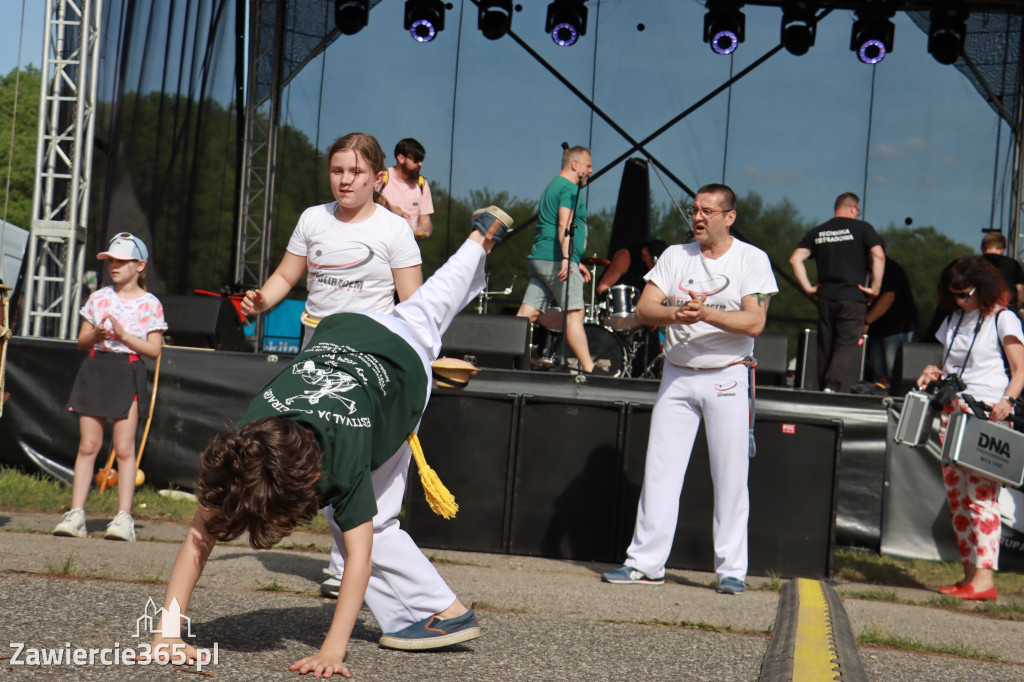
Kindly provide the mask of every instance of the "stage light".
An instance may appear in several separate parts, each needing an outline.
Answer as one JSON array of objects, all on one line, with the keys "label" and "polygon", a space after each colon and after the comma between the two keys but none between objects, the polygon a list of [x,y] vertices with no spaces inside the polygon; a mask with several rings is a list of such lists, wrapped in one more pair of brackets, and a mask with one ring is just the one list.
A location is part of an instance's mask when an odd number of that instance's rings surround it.
[{"label": "stage light", "polygon": [[487,39],[496,40],[504,36],[510,30],[513,10],[512,0],[491,0],[480,2],[478,8],[478,27]]},{"label": "stage light", "polygon": [[445,5],[442,0],[407,0],[405,6],[404,27],[416,41],[424,43],[433,40],[439,32],[444,29]]},{"label": "stage light", "polygon": [[882,5],[876,3],[867,5],[857,11],[857,21],[853,24],[850,49],[855,52],[863,63],[870,64],[876,64],[883,60],[887,54],[893,50],[894,26],[890,19],[894,15],[894,10],[886,4]]},{"label": "stage light", "polygon": [[787,0],[783,4],[783,11],[781,29],[781,41],[784,46],[791,54],[799,56],[807,53],[810,47],[814,45],[816,34],[816,21],[817,3],[810,0]]},{"label": "stage light", "polygon": [[728,55],[735,51],[739,43],[743,42],[745,37],[745,18],[740,9],[743,3],[741,0],[708,0],[706,4],[708,10],[705,16],[703,41],[708,43],[713,51],[719,54]]},{"label": "stage light", "polygon": [[587,10],[584,4],[585,0],[555,0],[548,5],[546,24],[546,30],[551,36],[553,41],[560,46],[570,46],[576,43],[579,38],[586,33],[587,15]]},{"label": "stage light", "polygon": [[346,35],[352,35],[358,32],[368,24],[369,0],[335,0],[335,22],[340,32]]},{"label": "stage light", "polygon": [[932,9],[930,17],[931,21],[929,29],[928,51],[941,64],[952,65],[962,53],[967,32],[966,21],[969,13],[965,5],[959,2],[949,2],[943,5],[937,5]]}]

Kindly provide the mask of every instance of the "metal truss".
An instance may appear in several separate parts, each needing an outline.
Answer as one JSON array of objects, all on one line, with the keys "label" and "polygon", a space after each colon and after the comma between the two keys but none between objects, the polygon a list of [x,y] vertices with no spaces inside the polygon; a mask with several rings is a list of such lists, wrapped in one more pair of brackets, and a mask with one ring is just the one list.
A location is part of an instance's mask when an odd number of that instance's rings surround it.
[{"label": "metal truss", "polygon": [[236,246],[235,281],[248,287],[258,287],[266,278],[269,264],[270,234],[280,106],[280,57],[284,31],[285,0],[253,0],[249,22],[250,45],[248,59],[249,84],[246,89],[245,134],[243,145],[243,179],[240,198],[239,235]]},{"label": "metal truss", "polygon": [[25,283],[25,304],[21,333],[25,335],[67,339],[74,333],[72,321],[77,319],[87,226],[92,160],[102,0],[47,0],[43,66],[36,161],[36,171]]}]

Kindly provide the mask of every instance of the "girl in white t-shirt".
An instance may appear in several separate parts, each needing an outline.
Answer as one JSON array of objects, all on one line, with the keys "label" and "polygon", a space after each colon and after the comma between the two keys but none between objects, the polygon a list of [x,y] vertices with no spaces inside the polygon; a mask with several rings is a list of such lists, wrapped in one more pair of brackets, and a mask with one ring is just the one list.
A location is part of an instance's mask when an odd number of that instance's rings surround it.
[{"label": "girl in white t-shirt", "polygon": [[351,133],[335,141],[328,151],[330,186],[336,201],[308,208],[299,219],[281,263],[261,288],[246,292],[240,308],[244,314],[260,313],[273,307],[284,298],[306,272],[309,293],[302,319],[304,327],[303,346],[308,341],[318,321],[326,315],[343,312],[375,312],[389,314],[394,310],[394,295],[405,301],[422,283],[421,256],[408,222],[388,210],[386,202],[378,191],[386,165],[386,157],[374,136],[361,133]]},{"label": "girl in white t-shirt", "polygon": [[113,443],[117,458],[118,513],[107,527],[105,538],[118,540],[135,541],[135,531],[131,511],[136,482],[135,437],[139,416],[147,409],[149,400],[146,373],[141,357],[157,358],[161,353],[163,334],[167,327],[159,300],[145,289],[145,274],[149,252],[142,240],[126,232],[114,237],[107,250],[96,257],[109,263],[108,269],[113,285],[94,291],[80,311],[82,320],[77,347],[90,351],[76,376],[67,410],[79,414],[80,444],[76,458],[71,509],[54,529],[54,535],[86,537],[84,506],[93,477],[96,457],[102,445],[105,419],[113,419]]},{"label": "girl in white t-shirt", "polygon": [[[1024,387],[1024,334],[1018,314],[1005,308],[1010,295],[999,272],[979,255],[956,260],[942,272],[939,290],[939,306],[951,311],[936,333],[944,348],[942,366],[928,365],[916,384],[922,388],[944,376],[959,375],[966,386],[965,393],[992,405],[989,419],[997,422],[1006,420]],[[998,564],[1001,529],[998,501],[1001,485],[977,473],[953,466],[942,465],[952,523],[964,569],[964,579],[939,591],[965,600],[994,601],[997,597],[993,576]],[[940,441],[944,441],[948,421],[954,410],[969,411],[967,406],[959,396],[945,407],[941,420]]]}]

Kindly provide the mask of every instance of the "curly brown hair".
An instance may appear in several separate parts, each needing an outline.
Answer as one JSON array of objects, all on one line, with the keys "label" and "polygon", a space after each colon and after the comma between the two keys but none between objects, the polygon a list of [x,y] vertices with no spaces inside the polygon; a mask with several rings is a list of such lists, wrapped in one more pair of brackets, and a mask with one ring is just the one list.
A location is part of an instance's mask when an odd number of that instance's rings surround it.
[{"label": "curly brown hair", "polygon": [[247,423],[237,430],[213,436],[201,456],[201,467],[196,489],[199,504],[208,511],[207,530],[222,541],[233,540],[248,531],[250,546],[256,549],[269,549],[290,533],[299,524],[312,518],[320,508],[318,480],[322,456],[312,431],[293,421],[282,417],[267,417]]},{"label": "curly brown hair", "polygon": [[996,307],[1007,307],[1010,297],[1006,284],[998,270],[980,255],[973,255],[956,259],[941,272],[938,290],[938,304],[941,309],[947,311],[955,311],[958,307],[949,290],[964,291],[974,289],[982,315],[990,315]]}]

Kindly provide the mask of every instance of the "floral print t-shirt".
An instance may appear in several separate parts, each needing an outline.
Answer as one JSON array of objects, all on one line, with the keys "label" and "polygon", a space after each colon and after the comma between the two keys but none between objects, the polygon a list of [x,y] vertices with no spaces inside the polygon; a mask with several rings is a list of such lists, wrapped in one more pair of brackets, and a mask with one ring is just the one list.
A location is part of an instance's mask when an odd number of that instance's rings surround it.
[{"label": "floral print t-shirt", "polygon": [[[80,310],[80,314],[84,319],[97,328],[102,324],[109,329],[110,325],[109,321],[104,322],[106,317],[114,317],[128,333],[143,339],[147,338],[149,331],[165,331],[168,327],[165,321],[162,306],[156,296],[147,292],[135,299],[125,299],[116,294],[113,288],[108,286],[95,291]],[[134,352],[126,345],[116,340],[102,340],[93,347],[100,351],[109,352],[130,353]]]}]

